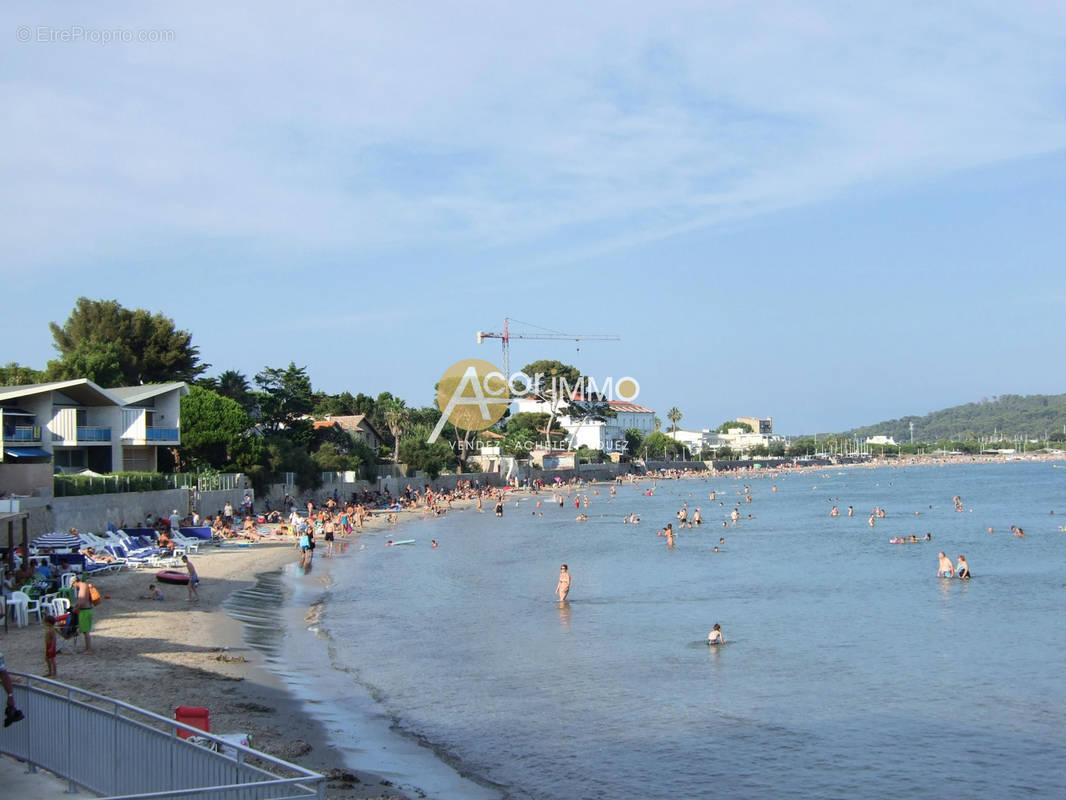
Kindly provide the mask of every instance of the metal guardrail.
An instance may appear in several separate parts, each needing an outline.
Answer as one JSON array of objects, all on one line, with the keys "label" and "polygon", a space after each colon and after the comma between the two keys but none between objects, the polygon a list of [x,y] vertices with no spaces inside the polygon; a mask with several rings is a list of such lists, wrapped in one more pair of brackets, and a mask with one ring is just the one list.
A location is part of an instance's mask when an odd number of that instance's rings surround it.
[{"label": "metal guardrail", "polygon": [[[19,679],[16,697],[27,719],[0,730],[0,751],[68,780],[73,792],[78,786],[113,800],[163,800],[170,797],[185,800],[254,800],[269,798],[325,798],[326,779],[321,775],[246,747],[228,742],[207,733],[125,703],[44,678],[17,673],[9,673]],[[220,753],[178,737],[178,730],[189,731],[225,750]]]}]

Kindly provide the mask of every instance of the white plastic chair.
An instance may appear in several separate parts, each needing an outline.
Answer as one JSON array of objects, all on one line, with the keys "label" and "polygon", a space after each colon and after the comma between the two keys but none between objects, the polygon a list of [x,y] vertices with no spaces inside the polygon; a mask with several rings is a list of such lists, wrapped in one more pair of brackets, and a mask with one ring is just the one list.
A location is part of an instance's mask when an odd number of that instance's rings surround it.
[{"label": "white plastic chair", "polygon": [[184,548],[188,553],[198,553],[199,545],[199,539],[192,537],[188,537],[174,530],[170,536],[177,546]]},{"label": "white plastic chair", "polygon": [[51,613],[53,617],[58,617],[68,613],[71,606],[69,599],[65,597],[54,597],[51,602]]},{"label": "white plastic chair", "polygon": [[20,591],[14,591],[10,595],[7,601],[7,605],[12,611],[17,627],[24,627],[28,625],[28,618],[30,613],[36,613],[40,623],[41,618],[41,613],[39,604],[37,600],[31,600],[29,596],[25,593]]}]

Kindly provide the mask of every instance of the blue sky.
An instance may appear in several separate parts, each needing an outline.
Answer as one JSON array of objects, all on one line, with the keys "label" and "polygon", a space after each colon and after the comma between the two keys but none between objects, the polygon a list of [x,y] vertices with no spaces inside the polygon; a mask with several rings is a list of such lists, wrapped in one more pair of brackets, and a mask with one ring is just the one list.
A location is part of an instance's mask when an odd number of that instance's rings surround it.
[{"label": "blue sky", "polygon": [[[631,375],[642,384],[639,401],[661,412],[677,404],[685,427],[710,427],[738,415],[772,416],[782,434],[837,430],[1003,394],[1064,392],[1060,362],[1066,282],[1061,229],[1066,209],[1066,8],[1058,3],[967,4],[909,3],[542,3],[535,8],[499,3],[255,3],[243,8],[193,2],[170,8],[140,3],[24,3],[0,8],[3,141],[0,157],[4,338],[0,359],[40,367],[54,355],[48,321],[64,321],[80,295],[163,312],[193,336],[212,373],[236,368],[250,377],[265,366],[306,365],[317,390],[397,394],[421,406],[448,364],[467,356],[499,360],[498,343],[475,345],[476,330],[499,330],[505,316],[557,331],[618,334],[620,343],[513,342],[512,366],[543,357],[568,361],[597,377]],[[104,43],[104,31],[167,40]]]}]

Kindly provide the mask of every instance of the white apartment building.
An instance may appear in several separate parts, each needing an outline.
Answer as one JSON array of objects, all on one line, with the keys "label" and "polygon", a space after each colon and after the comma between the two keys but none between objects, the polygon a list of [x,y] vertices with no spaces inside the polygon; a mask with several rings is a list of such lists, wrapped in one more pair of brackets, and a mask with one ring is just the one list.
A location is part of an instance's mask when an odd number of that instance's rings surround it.
[{"label": "white apartment building", "polygon": [[184,382],[104,389],[86,378],[32,385],[0,387],[0,490],[16,493],[27,493],[51,484],[51,476],[55,470],[76,471],[88,469],[99,473],[157,470],[158,449],[180,446],[180,398],[189,392]]},{"label": "white apartment building", "polygon": [[[644,436],[655,430],[655,411],[631,402],[619,401],[610,401],[605,404],[614,415],[600,420],[575,418],[565,414],[565,407],[561,409],[556,423],[568,434],[567,448],[575,450],[583,446],[609,453],[625,449],[625,430],[636,429]],[[551,407],[549,403],[531,398],[517,399],[517,413],[550,413]]]}]

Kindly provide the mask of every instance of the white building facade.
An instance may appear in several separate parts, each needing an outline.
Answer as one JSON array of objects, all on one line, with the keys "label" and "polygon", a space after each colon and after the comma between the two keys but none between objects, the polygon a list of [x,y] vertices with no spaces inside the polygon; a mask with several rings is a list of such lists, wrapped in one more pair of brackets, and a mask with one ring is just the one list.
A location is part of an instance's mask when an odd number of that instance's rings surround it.
[{"label": "white building facade", "polygon": [[[612,414],[602,419],[573,418],[565,413],[565,407],[561,408],[556,422],[567,434],[567,448],[575,450],[583,446],[608,453],[625,451],[626,446],[625,431],[635,428],[643,437],[655,430],[655,411],[631,402],[619,401],[610,401],[605,404]],[[521,398],[517,403],[517,413],[551,413],[551,407],[549,403],[531,398]]]},{"label": "white building facade", "polygon": [[180,398],[189,392],[184,382],[104,389],[85,378],[36,385],[0,387],[0,489],[21,492],[20,467],[36,466],[34,482],[40,483],[41,465],[47,465],[47,472],[92,470],[101,473],[128,471],[157,471],[159,447],[180,446]]}]

